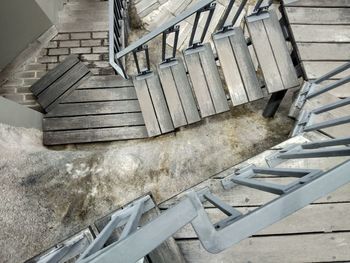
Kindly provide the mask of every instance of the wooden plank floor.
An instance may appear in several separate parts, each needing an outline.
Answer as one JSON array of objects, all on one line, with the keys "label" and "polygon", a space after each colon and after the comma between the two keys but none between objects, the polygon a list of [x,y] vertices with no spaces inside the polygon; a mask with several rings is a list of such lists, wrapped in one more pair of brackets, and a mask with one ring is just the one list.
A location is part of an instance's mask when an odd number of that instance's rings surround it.
[{"label": "wooden plank floor", "polygon": [[[312,80],[318,77],[332,69],[350,60],[350,1],[344,0],[322,0],[312,1],[306,0],[293,1],[285,0],[284,9],[291,31],[306,78]],[[342,87],[329,92],[332,95],[343,98],[350,96],[350,84],[347,84]],[[332,79],[338,79],[345,75],[349,75],[350,69],[342,74],[336,76]],[[327,84],[333,81],[332,80],[324,83]]]},{"label": "wooden plank floor", "polygon": [[44,144],[47,145],[94,142],[131,139],[144,138],[148,137],[139,103],[137,99],[135,89],[131,81],[125,80],[117,76],[92,76],[78,87],[68,96],[61,101],[57,106],[44,116],[43,124],[44,132]]}]

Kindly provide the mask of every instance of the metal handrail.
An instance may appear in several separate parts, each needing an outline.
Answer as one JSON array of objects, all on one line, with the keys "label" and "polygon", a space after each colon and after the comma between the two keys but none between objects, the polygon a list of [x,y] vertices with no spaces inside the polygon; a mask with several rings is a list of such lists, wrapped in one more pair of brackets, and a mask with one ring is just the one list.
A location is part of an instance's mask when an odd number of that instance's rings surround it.
[{"label": "metal handrail", "polygon": [[132,52],[136,49],[144,45],[159,35],[173,27],[200,10],[215,1],[216,0],[202,0],[196,4],[168,22],[157,28],[136,41],[121,51],[116,54],[116,59],[119,59]]}]

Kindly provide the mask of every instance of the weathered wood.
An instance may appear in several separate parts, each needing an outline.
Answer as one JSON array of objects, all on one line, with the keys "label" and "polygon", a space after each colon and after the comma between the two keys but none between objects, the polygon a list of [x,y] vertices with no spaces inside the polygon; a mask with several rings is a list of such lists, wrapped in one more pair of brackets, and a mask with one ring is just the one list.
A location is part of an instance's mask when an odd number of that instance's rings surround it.
[{"label": "weathered wood", "polygon": [[250,33],[254,49],[264,77],[267,90],[271,93],[279,91],[284,89],[284,87],[279,71],[278,67],[275,60],[273,51],[270,44],[265,28],[264,24],[262,20],[251,22],[247,22],[247,26]]},{"label": "weathered wood", "polygon": [[44,145],[55,145],[75,143],[80,143],[97,142],[119,140],[136,139],[143,138],[147,138],[147,131],[145,126],[135,126],[131,127],[121,127],[115,128],[97,129],[81,130],[65,131],[45,132],[43,136],[44,141]]},{"label": "weathered wood", "polygon": [[268,36],[271,47],[273,51],[275,60],[285,89],[287,89],[299,86],[299,83],[296,72],[288,49],[286,43],[282,30],[275,11],[269,11],[270,18],[263,20],[266,32]]},{"label": "weathered wood", "polygon": [[324,42],[335,43],[350,42],[350,25],[291,25],[295,41],[298,42]]},{"label": "weathered wood", "polygon": [[162,132],[162,133],[166,133],[174,130],[174,128],[169,111],[163,92],[160,82],[159,77],[155,74],[153,74],[153,76],[146,78],[146,80],[149,92],[152,99],[154,109],[156,113],[159,125]]},{"label": "weathered wood", "polygon": [[218,254],[211,254],[205,251],[197,240],[185,240],[177,242],[185,258],[186,262],[204,263],[213,262],[276,262],[316,262],[349,261],[350,257],[349,253],[350,247],[350,233],[331,233],[327,234],[315,234],[295,235],[262,237],[255,237],[246,239],[226,250]]},{"label": "weathered wood", "polygon": [[216,39],[214,35],[214,41],[219,59],[222,70],[225,78],[226,84],[230,94],[231,100],[234,106],[243,104],[249,101],[245,89],[243,81],[241,77],[240,73],[234,53],[231,44],[229,37],[217,38]]},{"label": "weathered wood", "polygon": [[46,108],[55,101],[63,94],[69,90],[80,80],[87,74],[89,73],[89,71],[87,67],[82,63],[78,63],[65,74],[51,85],[44,90],[39,96],[37,102],[44,108]]},{"label": "weathered wood", "polygon": [[184,65],[184,64],[181,58],[178,58],[177,64],[171,67],[172,72],[182,104],[183,109],[185,113],[188,124],[191,124],[200,121],[200,116],[198,110],[192,90],[192,89],[189,82]]},{"label": "weathered wood", "polygon": [[[268,227],[256,234],[256,236],[267,235],[295,234],[306,233],[341,231],[346,231],[350,229],[350,220],[343,220],[350,217],[350,203],[335,203],[333,204],[316,204],[310,205],[302,209],[280,221]],[[190,225],[187,225],[175,234],[173,238],[180,239],[197,238],[197,236]],[[213,223],[220,221],[223,217],[222,213],[219,209],[213,208],[207,208],[206,211],[209,217]],[[244,214],[258,208],[256,207],[243,207],[235,209]]]},{"label": "weathered wood", "polygon": [[61,101],[61,103],[87,102],[105,101],[124,100],[132,100],[137,99],[136,91],[134,87],[123,87],[121,88],[109,88],[93,89],[83,90],[75,89],[71,94]]},{"label": "weathered wood", "polygon": [[131,80],[126,80],[120,76],[117,76],[112,75],[108,76],[91,76],[90,78],[77,88],[78,89],[93,89],[106,88],[127,87],[133,87],[133,84]]},{"label": "weathered wood", "polygon": [[249,101],[252,101],[260,99],[263,97],[263,93],[261,89],[261,85],[257,77],[254,65],[247,46],[246,40],[244,36],[243,31],[239,26],[235,30],[235,35],[230,36],[230,40],[233,50],[235,54],[236,60],[245,88]]},{"label": "weathered wood", "polygon": [[44,76],[35,83],[32,85],[31,90],[33,94],[37,96],[48,87],[64,74],[68,71],[75,65],[80,62],[76,56],[72,55],[65,60],[52,70],[50,71]]},{"label": "weathered wood", "polygon": [[348,43],[298,43],[299,57],[304,61],[332,61],[336,60],[345,62],[350,60],[350,49]]},{"label": "weathered wood", "polygon": [[207,86],[206,78],[203,71],[200,58],[198,52],[184,52],[184,56],[188,70],[189,74],[197,100],[202,117],[205,117],[213,115],[216,113],[211,97],[210,93]]},{"label": "weathered wood", "polygon": [[[318,78],[336,68],[344,64],[346,62],[336,61],[303,61],[302,64],[304,68],[306,73],[307,79],[313,79]],[[348,76],[350,72],[350,69],[348,69],[330,78],[333,79],[340,79]]]},{"label": "weathered wood", "polygon": [[216,64],[213,52],[211,47],[209,43],[205,43],[203,51],[199,52],[199,56],[201,61],[203,71],[206,78],[208,88],[211,95],[212,100],[216,113],[221,113],[229,110],[227,99],[225,94]]},{"label": "weathered wood", "polygon": [[338,7],[350,7],[350,2],[347,0],[301,0],[297,1],[287,0],[282,1],[284,2],[285,6],[290,6],[309,7],[333,7],[331,8]]},{"label": "weathered wood", "polygon": [[88,115],[107,114],[126,113],[139,112],[141,111],[139,102],[136,100],[131,100],[127,101],[122,101],[102,102],[80,103],[65,104],[61,104],[57,105],[54,109],[45,115],[45,118],[52,117],[58,117],[77,116]]},{"label": "weathered wood", "polygon": [[158,71],[159,75],[162,85],[164,93],[172,120],[175,128],[183,126],[187,124],[187,122],[183,108],[177,88],[173,75],[172,71],[170,66],[165,67],[161,66],[163,67],[158,67]]},{"label": "weathered wood", "polygon": [[153,103],[148,88],[146,80],[138,80],[134,77],[134,83],[137,95],[139,99],[140,107],[141,108],[148,134],[150,137],[155,136],[161,134],[161,131],[158,122],[156,114],[153,107]]},{"label": "weathered wood", "polygon": [[317,8],[319,7],[314,8],[286,7],[285,9],[287,13],[289,22],[292,24],[323,24],[327,25],[334,24],[350,24],[350,12],[348,8]]},{"label": "weathered wood", "polygon": [[82,116],[72,117],[50,118],[44,118],[43,123],[43,131],[68,130],[84,129],[97,128],[117,127],[126,126],[135,126],[144,125],[144,121],[141,113],[125,113],[123,114],[102,115],[92,116]]}]

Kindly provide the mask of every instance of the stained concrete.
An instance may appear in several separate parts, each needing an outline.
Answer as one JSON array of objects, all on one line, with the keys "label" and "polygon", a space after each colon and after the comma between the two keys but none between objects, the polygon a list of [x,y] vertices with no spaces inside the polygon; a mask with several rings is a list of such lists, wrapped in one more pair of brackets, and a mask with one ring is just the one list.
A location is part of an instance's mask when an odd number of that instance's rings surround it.
[{"label": "stained concrete", "polygon": [[[277,114],[276,118],[268,120],[261,117],[261,111],[266,101],[261,101],[252,104],[234,108],[229,112],[209,118],[203,122],[174,133],[152,139],[96,144],[74,145],[49,149],[42,146],[42,133],[36,130],[0,125],[0,183],[1,187],[0,196],[1,203],[0,210],[0,242],[2,262],[19,262],[31,257],[90,224],[96,219],[146,193],[151,192],[157,202],[161,202],[223,170],[248,158],[286,139],[293,123],[286,117],[287,105]],[[290,104],[288,98],[285,104]]]}]

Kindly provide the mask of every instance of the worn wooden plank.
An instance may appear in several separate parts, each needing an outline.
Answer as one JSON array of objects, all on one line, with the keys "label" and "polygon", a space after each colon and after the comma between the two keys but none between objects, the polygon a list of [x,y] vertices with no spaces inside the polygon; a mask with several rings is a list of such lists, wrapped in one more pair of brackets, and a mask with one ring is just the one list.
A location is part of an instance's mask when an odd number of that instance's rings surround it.
[{"label": "worn wooden plank", "polygon": [[122,88],[104,88],[98,89],[78,90],[74,90],[71,94],[61,101],[61,103],[87,102],[105,101],[124,100],[130,100],[137,99],[136,91],[134,87],[124,87]]},{"label": "worn wooden plank", "polygon": [[285,5],[285,6],[292,7],[290,6],[309,7],[321,7],[325,8],[330,7],[334,8],[335,7],[350,7],[350,2],[347,0],[300,0],[296,1],[290,0],[285,0],[283,1]]},{"label": "worn wooden plank", "polygon": [[189,82],[184,65],[184,64],[181,58],[179,58],[176,65],[172,66],[171,68],[176,85],[179,94],[183,109],[185,113],[188,124],[191,124],[200,121],[200,116],[198,110],[192,90],[192,89]]},{"label": "worn wooden plank", "polygon": [[335,43],[350,42],[350,25],[290,25],[293,32],[294,38],[296,42],[324,42]]},{"label": "worn wooden plank", "polygon": [[214,41],[217,52],[222,70],[224,75],[225,81],[230,94],[231,100],[234,106],[243,104],[249,101],[248,99],[243,82],[232,47],[229,37],[217,38],[216,39],[214,35]]},{"label": "worn wooden plank", "polygon": [[[305,70],[307,79],[312,79],[319,78],[319,77],[344,64],[346,62],[338,61],[304,61],[302,63],[304,70]],[[350,72],[350,69],[347,70],[342,72],[330,78],[333,79],[340,79],[348,76]]]},{"label": "worn wooden plank", "polygon": [[110,75],[108,76],[91,76],[90,78],[77,88],[78,89],[94,89],[107,88],[128,87],[133,87],[133,83],[132,80],[128,79],[126,80],[120,76]]},{"label": "worn wooden plank", "polygon": [[133,126],[129,127],[123,127],[113,128],[97,129],[79,130],[67,131],[63,131],[45,132],[43,135],[44,145],[55,145],[75,143],[80,143],[97,142],[119,140],[136,139],[149,137],[147,135],[147,131],[145,126]]},{"label": "worn wooden plank", "polygon": [[169,66],[165,67],[161,66],[163,67],[158,67],[158,71],[159,75],[162,85],[164,93],[172,120],[175,128],[183,126],[187,124],[187,122],[183,108],[174,78],[172,72],[171,67]]},{"label": "worn wooden plank", "polygon": [[234,51],[236,59],[237,64],[241,75],[249,101],[252,101],[260,99],[263,97],[263,92],[262,92],[260,83],[257,77],[254,65],[247,46],[245,36],[244,38],[243,30],[238,26],[235,30],[235,35],[230,36],[230,41]]},{"label": "worn wooden plank", "polygon": [[275,60],[277,64],[282,81],[285,89],[287,89],[299,86],[299,83],[295,69],[288,49],[286,43],[282,30],[275,11],[269,11],[270,16],[268,19],[264,19],[263,21],[269,40],[271,47],[273,51]]},{"label": "worn wooden plank", "polygon": [[153,107],[153,103],[148,88],[147,83],[145,79],[139,80],[135,78],[134,77],[134,82],[135,88],[142,113],[147,129],[148,134],[150,137],[155,136],[161,134],[161,131],[158,122],[156,114]]},{"label": "worn wooden plank", "polygon": [[197,240],[179,240],[178,244],[185,258],[186,262],[204,263],[231,262],[291,262],[328,262],[339,261],[348,262],[350,259],[350,233],[330,233],[328,234],[313,234],[297,235],[261,237],[255,237],[246,239],[226,250],[218,254],[213,254],[206,252]]},{"label": "worn wooden plank", "polygon": [[58,117],[79,116],[89,115],[108,114],[125,113],[140,112],[141,110],[139,102],[136,100],[126,100],[124,101],[98,102],[84,103],[60,104],[51,111],[45,115],[45,118],[52,117]]},{"label": "worn wooden plank", "polygon": [[192,84],[201,114],[202,117],[210,116],[215,114],[215,109],[208,88],[205,76],[201,65],[201,61],[198,52],[191,53],[193,52],[184,52],[184,56]]},{"label": "worn wooden plank", "polygon": [[323,24],[327,25],[332,24],[350,24],[350,10],[347,8],[312,8],[290,7],[286,7],[285,9],[287,13],[289,23],[294,24]]},{"label": "worn wooden plank", "polygon": [[[350,203],[336,203],[332,204],[320,204],[310,205],[302,209],[280,221],[268,227],[256,234],[257,236],[264,235],[298,234],[305,233],[325,232],[338,231],[345,231],[350,230],[350,220],[344,220],[344,218],[350,218]],[[174,236],[177,239],[197,238],[197,236],[190,225],[187,225],[176,233]],[[206,211],[212,222],[217,222],[226,217],[219,209],[213,208],[207,208]],[[244,214],[245,214],[258,208],[256,207],[241,207],[236,209]]]},{"label": "worn wooden plank", "polygon": [[215,60],[215,58],[211,47],[209,43],[205,43],[204,46],[204,50],[199,52],[201,62],[203,71],[205,75],[208,87],[216,113],[221,113],[229,110],[229,108],[227,100],[222,83]]},{"label": "worn wooden plank", "polygon": [[259,21],[249,22],[247,20],[247,26],[250,33],[254,49],[264,77],[266,86],[269,93],[273,93],[284,89],[284,87],[274,56],[265,28],[264,24],[262,20],[257,20]]},{"label": "worn wooden plank", "polygon": [[38,98],[38,103],[44,108],[46,108],[55,101],[63,94],[70,89],[75,84],[87,74],[89,73],[89,69],[82,63],[78,63],[80,64],[77,64],[66,73],[60,78],[41,93]]},{"label": "worn wooden plank", "polygon": [[50,71],[44,76],[35,83],[32,85],[31,90],[33,94],[37,96],[43,91],[47,88],[70,69],[79,62],[78,58],[76,56],[72,55],[65,60],[52,70]]},{"label": "worn wooden plank", "polygon": [[166,133],[174,130],[174,128],[169,111],[164,95],[160,82],[158,75],[154,74],[150,77],[146,78],[146,80],[150,95],[152,99],[154,109],[156,113],[159,125],[162,133]]},{"label": "worn wooden plank", "polygon": [[345,62],[350,60],[350,47],[348,43],[298,43],[297,45],[299,53],[299,57],[304,61],[332,61],[336,60]]},{"label": "worn wooden plank", "polygon": [[144,121],[141,113],[125,113],[123,114],[100,115],[94,116],[80,116],[72,117],[50,118],[44,118],[43,123],[43,131],[68,130],[84,129],[97,128],[117,127],[126,126],[135,126],[144,125]]}]

